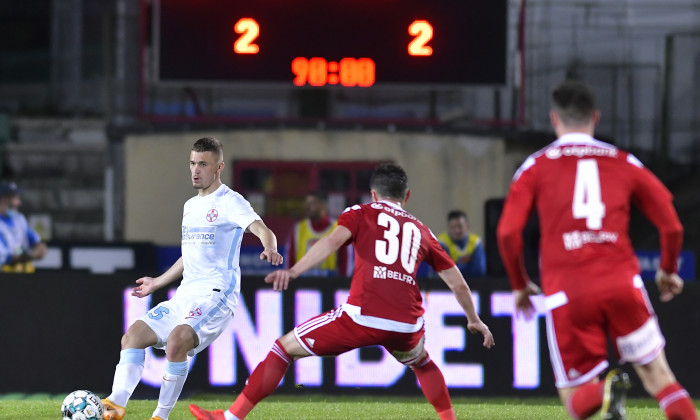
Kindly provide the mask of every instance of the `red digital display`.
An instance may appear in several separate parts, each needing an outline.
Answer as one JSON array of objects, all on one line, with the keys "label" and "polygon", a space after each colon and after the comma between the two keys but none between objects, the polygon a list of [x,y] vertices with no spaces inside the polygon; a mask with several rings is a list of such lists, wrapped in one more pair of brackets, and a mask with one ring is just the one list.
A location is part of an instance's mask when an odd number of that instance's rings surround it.
[{"label": "red digital display", "polygon": [[154,0],[154,6],[158,79],[163,81],[282,82],[299,86],[315,86],[371,87],[376,84],[395,83],[473,84],[504,84],[506,69],[507,0],[380,0],[315,0],[293,1],[265,0]]},{"label": "red digital display", "polygon": [[339,62],[333,61],[329,62],[320,57],[313,57],[309,59],[302,57],[297,57],[292,60],[291,67],[294,76],[293,83],[297,86],[306,86],[304,85],[316,86],[335,85],[339,84],[346,87],[352,87],[356,86],[367,87],[374,85],[375,81],[375,64],[373,60],[369,58],[343,58]]},{"label": "red digital display", "polygon": [[[321,57],[313,57],[308,59],[304,57],[295,57],[291,63],[291,69],[294,76],[293,83],[298,86],[312,85],[310,86],[340,85],[348,87],[360,86],[366,88],[375,84],[375,62],[370,58],[343,58],[339,61],[328,61]],[[260,26],[254,18],[245,17],[240,19],[235,23],[234,30],[239,36],[233,44],[233,51],[237,54],[258,54],[260,50],[255,42],[260,34]],[[407,31],[412,36],[407,45],[407,53],[411,56],[430,56],[433,52],[432,47],[428,45],[433,36],[433,26],[426,20],[415,20],[408,25]]]},{"label": "red digital display", "polygon": [[242,18],[235,23],[234,28],[235,33],[240,34],[234,43],[233,48],[234,53],[239,54],[257,54],[259,51],[259,46],[254,43],[260,33],[260,26],[253,18]]}]

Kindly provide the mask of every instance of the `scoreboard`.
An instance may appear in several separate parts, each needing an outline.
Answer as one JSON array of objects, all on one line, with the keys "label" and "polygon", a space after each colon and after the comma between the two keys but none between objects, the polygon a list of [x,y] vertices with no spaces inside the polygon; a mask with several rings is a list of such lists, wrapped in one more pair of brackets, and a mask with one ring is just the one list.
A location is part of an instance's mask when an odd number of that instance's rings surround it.
[{"label": "scoreboard", "polygon": [[158,81],[209,82],[279,82],[292,86],[317,86],[366,87],[392,84],[503,85],[506,79],[507,31],[507,0],[164,0],[155,0],[153,8],[153,36],[156,49],[156,72]]}]

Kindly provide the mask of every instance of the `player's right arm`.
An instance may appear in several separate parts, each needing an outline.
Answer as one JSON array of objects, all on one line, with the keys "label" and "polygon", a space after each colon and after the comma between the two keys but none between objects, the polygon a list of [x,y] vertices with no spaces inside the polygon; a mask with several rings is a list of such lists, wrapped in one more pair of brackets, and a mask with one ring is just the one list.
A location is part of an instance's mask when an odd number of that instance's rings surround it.
[{"label": "player's right arm", "polygon": [[184,270],[184,265],[181,256],[168,270],[159,276],[154,278],[152,277],[143,277],[136,280],[137,286],[132,289],[132,295],[141,298],[149,295],[155,291],[181,278]]},{"label": "player's right arm", "polygon": [[329,235],[323,237],[315,243],[299,261],[292,267],[286,270],[278,270],[271,273],[265,277],[265,283],[273,283],[273,290],[282,291],[287,289],[290,280],[297,277],[306,271],[318,265],[336,251],[352,237],[351,233],[349,229],[339,224]]},{"label": "player's right arm", "polygon": [[530,157],[523,164],[516,174],[510,188],[497,228],[497,237],[500,254],[512,288],[516,312],[524,315],[526,319],[531,319],[536,310],[529,296],[541,293],[539,287],[531,281],[525,267],[523,251],[523,230],[528,220],[534,204],[535,191],[534,158]]},{"label": "player's right arm", "polygon": [[499,251],[510,281],[511,286],[514,291],[524,289],[531,283],[524,264],[523,247],[523,230],[527,222],[534,203],[534,160],[527,159],[523,166],[527,169],[519,171],[511,185],[497,228],[497,235]]},{"label": "player's right arm", "polygon": [[472,333],[480,332],[484,336],[483,346],[489,348],[495,344],[492,334],[487,326],[479,317],[475,307],[470,289],[461,273],[455,264],[452,267],[441,271],[438,273],[440,277],[448,286],[455,295],[458,302],[464,311],[468,322],[467,328]]}]

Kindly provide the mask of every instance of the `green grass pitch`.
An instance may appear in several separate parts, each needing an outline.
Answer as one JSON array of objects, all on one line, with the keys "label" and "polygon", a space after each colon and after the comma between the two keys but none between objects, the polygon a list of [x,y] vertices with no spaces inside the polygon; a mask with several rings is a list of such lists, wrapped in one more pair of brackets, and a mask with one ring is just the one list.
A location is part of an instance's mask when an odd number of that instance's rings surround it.
[{"label": "green grass pitch", "polygon": [[[247,418],[251,420],[284,419],[294,420],[303,419],[310,420],[345,419],[349,420],[362,419],[410,420],[437,419],[437,415],[423,397],[319,396],[300,396],[273,396],[265,400],[255,408]],[[565,411],[556,398],[500,398],[454,397],[453,401],[457,418],[475,420],[564,420],[568,419]],[[61,419],[60,408],[62,396],[39,395],[29,397],[7,395],[0,397],[0,419],[7,420],[39,419],[44,420]],[[193,402],[207,409],[227,408],[233,400],[234,394],[201,396],[179,401],[169,420],[193,419],[186,407]],[[628,400],[628,416],[630,420],[665,420],[664,415],[652,398]],[[156,405],[156,400],[131,400],[128,405],[125,420],[144,420],[149,419]]]}]

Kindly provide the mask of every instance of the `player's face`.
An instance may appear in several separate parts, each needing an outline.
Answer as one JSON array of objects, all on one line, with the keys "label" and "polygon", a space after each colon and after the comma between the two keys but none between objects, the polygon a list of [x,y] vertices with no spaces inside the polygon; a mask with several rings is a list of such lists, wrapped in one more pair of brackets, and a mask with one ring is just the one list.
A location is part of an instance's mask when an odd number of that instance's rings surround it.
[{"label": "player's face", "polygon": [[468,223],[464,218],[460,217],[461,218],[454,218],[448,221],[448,233],[450,237],[455,240],[459,240],[464,238],[468,232]]},{"label": "player's face", "polygon": [[190,162],[191,179],[194,188],[208,192],[208,190],[219,178],[220,171],[223,167],[223,163],[210,151],[202,152],[191,151]]}]

